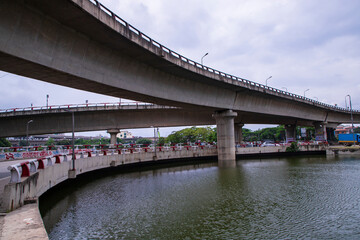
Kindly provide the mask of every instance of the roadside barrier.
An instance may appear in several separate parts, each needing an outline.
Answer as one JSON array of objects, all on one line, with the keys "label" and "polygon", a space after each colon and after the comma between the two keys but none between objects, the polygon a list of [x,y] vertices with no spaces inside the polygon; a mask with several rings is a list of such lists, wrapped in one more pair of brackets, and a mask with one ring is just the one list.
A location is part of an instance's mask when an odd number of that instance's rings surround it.
[{"label": "roadside barrier", "polygon": [[8,171],[9,169],[11,174],[10,178],[10,182],[19,182],[21,181],[21,177],[29,177],[30,175],[29,161],[27,161],[25,162],[9,166],[8,169]]},{"label": "roadside barrier", "polygon": [[[110,155],[119,154],[130,154],[149,153],[169,151],[180,151],[185,148],[187,151],[196,149],[203,150],[206,148],[216,148],[216,145],[210,145],[202,146],[204,145],[192,146],[188,145],[184,146],[174,146],[146,147],[135,147],[135,144],[127,148],[119,148],[113,149],[107,148],[106,150],[104,145],[101,145],[98,151],[95,146],[91,149],[87,148],[83,149],[79,149],[74,156],[76,161],[76,155],[80,155],[80,158],[90,158],[94,156],[100,156],[100,152],[104,156]],[[38,171],[55,165],[64,162],[68,162],[69,158],[68,157],[72,155],[72,151],[68,147],[67,153],[44,157],[38,158],[34,160],[30,160],[20,163],[8,166],[8,170],[10,171],[10,183],[16,183],[21,182],[21,177],[29,177],[31,173],[34,173]],[[113,145],[113,147],[119,147],[118,145],[116,146]],[[61,157],[63,158],[61,162]]]}]

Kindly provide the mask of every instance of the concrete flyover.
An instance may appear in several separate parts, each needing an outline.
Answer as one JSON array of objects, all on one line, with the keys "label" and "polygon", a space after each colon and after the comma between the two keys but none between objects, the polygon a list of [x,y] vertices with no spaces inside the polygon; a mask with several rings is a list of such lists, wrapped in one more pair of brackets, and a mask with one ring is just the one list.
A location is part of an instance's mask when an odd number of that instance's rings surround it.
[{"label": "concrete flyover", "polygon": [[[106,130],[117,130],[133,128],[163,127],[182,126],[207,125],[214,125],[215,121],[211,116],[211,112],[207,111],[202,111],[186,110],[175,107],[141,103],[142,104],[105,104],[83,105],[67,107],[66,105],[62,106],[57,106],[36,108],[18,109],[11,110],[11,109],[0,111],[0,137],[23,136],[27,136],[27,129],[29,135],[56,133],[72,132],[72,112],[74,112],[75,124],[75,132]],[[33,120],[28,128],[27,123],[31,120]]]},{"label": "concrete flyover", "polygon": [[[106,130],[110,131],[133,128],[163,127],[186,126],[215,125],[216,121],[212,116],[213,112],[207,108],[203,109],[186,109],[178,107],[165,106],[146,103],[99,103],[93,104],[63,105],[6,109],[0,110],[0,137],[11,137],[31,135],[70,132],[72,131],[72,112],[74,112],[75,124],[74,132]],[[290,125],[295,123],[296,119],[283,117],[279,118],[270,115],[248,114],[234,116],[235,128],[235,133],[241,133],[241,128],[245,125],[238,123],[257,124],[279,124]],[[311,125],[313,122],[302,122],[302,126]],[[27,123],[32,120],[31,124],[27,129]],[[240,142],[243,137],[239,137],[236,142]]]},{"label": "concrete flyover", "polygon": [[[234,111],[234,120],[227,121],[227,125],[237,121],[235,117],[251,116],[258,118],[269,115],[274,119],[292,119],[291,125],[312,125],[316,123],[322,127],[327,124],[350,123],[350,113],[345,109],[315,101],[307,98],[262,85],[209,68],[191,60],[165,47],[144,34],[117,16],[97,1],[81,0],[15,0],[13,1],[0,1],[0,70],[25,76],[52,83],[112,96],[190,109],[206,109],[211,112]],[[360,112],[354,112],[355,122],[360,122]]]},{"label": "concrete flyover", "polygon": [[336,122],[350,122],[349,112],[341,108],[325,104],[300,96],[268,87],[203,66],[182,56],[154,41],[106,9],[98,1],[78,0],[55,0],[51,1],[39,0],[16,0],[14,1],[2,1],[0,11],[0,32],[2,37],[0,41],[0,64],[1,70],[65,86],[113,96],[161,104],[191,107],[206,107],[215,110],[231,109],[239,113],[246,112],[291,117],[301,120]]}]

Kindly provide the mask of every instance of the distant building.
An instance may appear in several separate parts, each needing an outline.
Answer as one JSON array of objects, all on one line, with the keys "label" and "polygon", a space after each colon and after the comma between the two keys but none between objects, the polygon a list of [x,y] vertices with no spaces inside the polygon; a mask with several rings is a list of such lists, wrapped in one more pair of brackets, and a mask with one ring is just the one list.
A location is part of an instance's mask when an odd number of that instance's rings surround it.
[{"label": "distant building", "polygon": [[120,131],[120,133],[116,136],[121,139],[126,139],[133,138],[133,136],[131,132],[127,131]]},{"label": "distant building", "polygon": [[352,127],[350,126],[339,125],[336,129],[335,131],[335,135],[336,137],[340,134],[347,134],[351,133]]}]

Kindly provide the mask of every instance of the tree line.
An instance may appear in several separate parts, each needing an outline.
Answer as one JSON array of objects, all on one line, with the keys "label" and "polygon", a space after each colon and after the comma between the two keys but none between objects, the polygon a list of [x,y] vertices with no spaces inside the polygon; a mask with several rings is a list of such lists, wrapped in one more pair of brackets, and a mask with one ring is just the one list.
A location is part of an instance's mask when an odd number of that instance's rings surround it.
[{"label": "tree line", "polygon": [[[190,127],[178,131],[174,131],[167,137],[161,137],[157,139],[157,144],[162,145],[166,143],[180,143],[184,144],[198,142],[217,142],[217,135],[216,128],[208,127]],[[285,128],[282,124],[276,127],[259,129],[254,131],[246,128],[242,128],[243,134],[243,140],[248,142],[269,140],[271,141],[278,142],[285,141]],[[111,139],[104,138],[98,139],[75,139],[75,145],[90,145],[109,144]],[[134,140],[124,140],[117,137],[117,143],[132,143],[148,145],[152,143],[152,140],[145,138],[141,138]],[[51,137],[46,143],[47,146],[54,145],[70,145],[72,144],[71,140],[63,140],[56,142]],[[302,140],[312,140],[315,136],[315,129],[312,127],[305,127],[306,131],[306,136]],[[11,147],[11,143],[5,138],[0,138],[0,147]],[[296,127],[296,136],[301,136],[301,127]],[[354,133],[360,133],[360,127],[354,128]],[[19,145],[26,145],[26,141],[24,141]]]}]

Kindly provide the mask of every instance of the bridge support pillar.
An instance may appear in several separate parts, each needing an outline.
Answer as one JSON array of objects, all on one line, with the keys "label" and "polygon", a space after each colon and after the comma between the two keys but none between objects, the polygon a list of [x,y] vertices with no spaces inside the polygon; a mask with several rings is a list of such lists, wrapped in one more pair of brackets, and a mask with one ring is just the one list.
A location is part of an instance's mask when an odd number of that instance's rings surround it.
[{"label": "bridge support pillar", "polygon": [[327,141],[330,143],[336,143],[337,141],[335,134],[335,132],[336,128],[326,128],[327,137]]},{"label": "bridge support pillar", "polygon": [[318,141],[327,141],[327,140],[326,123],[324,122],[316,122],[315,124],[314,122],[315,132],[315,140]]},{"label": "bridge support pillar", "polygon": [[241,144],[243,141],[243,134],[242,129],[244,125],[243,123],[235,123],[234,128],[235,126],[235,143],[237,144]]},{"label": "bridge support pillar", "polygon": [[219,166],[225,167],[236,166],[235,143],[234,119],[237,115],[237,113],[230,110],[225,110],[227,111],[215,112],[213,115],[216,121],[217,129],[217,138],[218,160]]},{"label": "bridge support pillar", "polygon": [[296,125],[285,125],[286,142],[287,143],[291,142],[296,141]]},{"label": "bridge support pillar", "polygon": [[119,129],[111,129],[106,132],[110,134],[110,144],[117,144],[117,134],[121,132],[120,131]]}]

